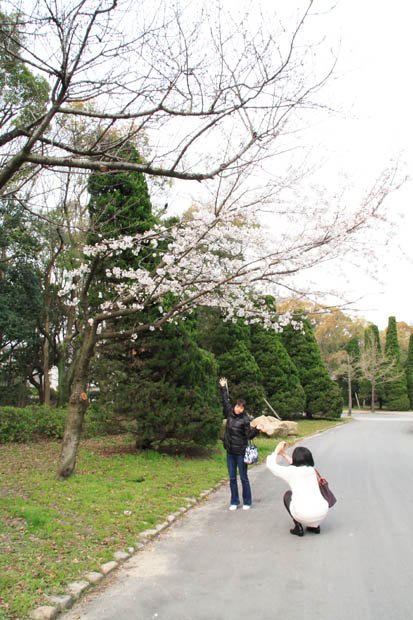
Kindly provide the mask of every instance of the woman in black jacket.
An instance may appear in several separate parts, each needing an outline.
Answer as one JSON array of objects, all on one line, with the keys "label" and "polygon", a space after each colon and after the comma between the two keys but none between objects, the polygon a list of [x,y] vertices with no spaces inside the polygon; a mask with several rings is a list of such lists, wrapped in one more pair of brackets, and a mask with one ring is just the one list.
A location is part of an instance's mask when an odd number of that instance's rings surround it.
[{"label": "woman in black jacket", "polygon": [[227,462],[229,477],[231,496],[231,500],[229,510],[236,510],[240,504],[237,479],[237,469],[238,469],[242,486],[243,504],[243,509],[246,510],[250,509],[252,502],[252,498],[250,485],[248,477],[248,466],[244,461],[245,450],[249,440],[256,436],[259,432],[259,428],[251,428],[250,423],[250,419],[245,409],[245,401],[241,399],[236,400],[234,407],[230,403],[226,378],[221,377],[219,383],[223,404],[224,414],[226,418],[226,424],[224,436],[224,446],[227,452]]}]

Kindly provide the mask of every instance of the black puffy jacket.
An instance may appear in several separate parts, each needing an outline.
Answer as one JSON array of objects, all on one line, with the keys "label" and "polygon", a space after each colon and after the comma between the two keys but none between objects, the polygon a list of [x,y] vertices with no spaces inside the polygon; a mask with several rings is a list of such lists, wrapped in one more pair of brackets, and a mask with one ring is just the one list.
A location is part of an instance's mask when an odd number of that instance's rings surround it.
[{"label": "black puffy jacket", "polygon": [[245,411],[241,414],[236,415],[230,402],[228,392],[226,388],[220,387],[223,404],[224,415],[227,419],[224,436],[224,446],[229,453],[237,455],[244,455],[248,440],[256,436],[259,432],[258,430],[250,427],[250,419],[248,415]]}]

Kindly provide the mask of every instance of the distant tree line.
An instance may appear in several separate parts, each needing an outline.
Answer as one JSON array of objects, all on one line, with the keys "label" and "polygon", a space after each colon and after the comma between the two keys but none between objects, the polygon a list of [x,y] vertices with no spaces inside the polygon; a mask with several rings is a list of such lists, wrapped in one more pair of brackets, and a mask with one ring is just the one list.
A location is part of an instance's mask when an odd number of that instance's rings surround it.
[{"label": "distant tree line", "polygon": [[323,359],[331,376],[336,379],[341,388],[345,406],[360,406],[366,408],[404,411],[413,409],[412,387],[413,349],[413,327],[403,322],[397,322],[394,316],[389,317],[387,328],[381,333],[376,325],[370,324],[365,320],[353,319],[338,309],[326,312],[319,306],[306,305],[305,309],[312,318],[312,322]]}]

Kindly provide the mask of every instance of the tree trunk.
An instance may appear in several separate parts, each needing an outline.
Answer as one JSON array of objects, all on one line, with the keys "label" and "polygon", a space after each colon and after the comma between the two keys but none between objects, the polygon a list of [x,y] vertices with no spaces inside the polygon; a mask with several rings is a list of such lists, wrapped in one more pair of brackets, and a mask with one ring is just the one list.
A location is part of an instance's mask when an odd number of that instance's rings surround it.
[{"label": "tree trunk", "polygon": [[46,405],[50,405],[50,378],[49,345],[49,338],[48,340],[49,332],[49,321],[47,316],[45,326],[45,332],[46,334],[43,345],[43,403]]},{"label": "tree trunk", "polygon": [[59,479],[66,479],[73,473],[75,468],[78,448],[83,425],[84,416],[88,406],[88,399],[86,391],[88,376],[89,365],[93,356],[96,339],[96,326],[86,326],[81,348],[75,362],[73,377],[70,393],[67,416],[60,458],[57,475]]},{"label": "tree trunk", "polygon": [[372,381],[371,388],[371,412],[374,412],[375,410],[375,400],[376,396],[375,387],[375,383],[376,382]]},{"label": "tree trunk", "polygon": [[347,366],[348,374],[348,415],[351,416],[352,414],[352,379],[351,372],[352,372],[350,356],[347,353],[347,358],[348,368]]},{"label": "tree trunk", "polygon": [[49,314],[50,300],[50,283],[51,265],[49,265],[46,270],[44,285],[44,306],[43,310],[44,316],[44,332],[43,355],[43,398],[42,402],[46,405],[50,405],[50,362],[49,349],[50,327],[50,318]]},{"label": "tree trunk", "polygon": [[57,347],[57,356],[58,360],[57,364],[58,368],[58,406],[64,406],[69,402],[71,379],[73,375],[73,364],[70,363],[71,340],[74,328],[75,318],[74,308],[71,308],[68,314],[67,333],[63,342]]},{"label": "tree trunk", "polygon": [[68,343],[63,343],[58,349],[58,361],[57,365],[58,371],[58,407],[65,406],[69,402],[70,392],[70,385],[71,383],[70,378],[72,375],[68,358]]}]

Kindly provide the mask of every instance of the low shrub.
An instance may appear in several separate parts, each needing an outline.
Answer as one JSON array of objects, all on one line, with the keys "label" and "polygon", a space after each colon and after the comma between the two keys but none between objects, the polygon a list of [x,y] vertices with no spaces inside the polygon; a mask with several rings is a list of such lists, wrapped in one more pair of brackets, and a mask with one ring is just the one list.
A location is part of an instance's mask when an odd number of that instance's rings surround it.
[{"label": "low shrub", "polygon": [[[31,405],[24,407],[18,407],[10,406],[0,407],[0,443],[6,443],[13,442],[20,443],[32,441],[39,439],[62,439],[67,411],[65,407],[58,408],[46,406]],[[114,418],[103,410],[91,405],[87,412],[85,419],[83,436],[90,437],[119,432],[119,428],[115,429]]]},{"label": "low shrub", "polygon": [[54,408],[43,406],[30,405],[22,408],[7,406],[0,408],[0,442],[4,443],[11,442],[25,442],[39,438],[60,439],[63,435],[65,416],[65,409],[61,408]]}]

